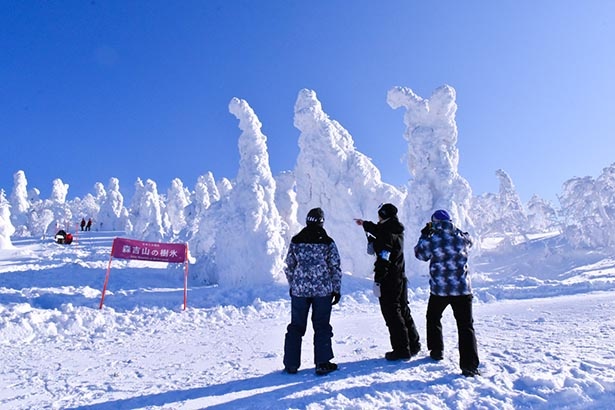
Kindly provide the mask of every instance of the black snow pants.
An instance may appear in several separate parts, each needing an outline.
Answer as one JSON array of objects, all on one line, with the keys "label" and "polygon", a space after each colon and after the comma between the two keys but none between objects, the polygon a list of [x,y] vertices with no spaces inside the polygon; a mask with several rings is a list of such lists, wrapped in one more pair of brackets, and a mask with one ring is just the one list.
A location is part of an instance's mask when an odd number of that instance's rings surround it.
[{"label": "black snow pants", "polygon": [[421,348],[420,339],[409,306],[407,288],[407,278],[405,277],[387,277],[381,284],[381,296],[379,300],[382,314],[389,331],[391,345],[394,351],[399,352],[408,352],[415,355]]}]

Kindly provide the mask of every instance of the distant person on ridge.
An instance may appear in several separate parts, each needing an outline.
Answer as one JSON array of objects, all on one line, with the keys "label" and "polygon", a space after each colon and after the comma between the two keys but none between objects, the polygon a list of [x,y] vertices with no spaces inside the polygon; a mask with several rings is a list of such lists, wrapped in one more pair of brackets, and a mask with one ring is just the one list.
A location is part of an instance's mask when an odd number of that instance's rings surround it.
[{"label": "distant person on ridge", "polygon": [[296,374],[301,363],[301,343],[306,331],[309,309],[313,308],[311,318],[314,330],[314,353],[315,371],[318,376],[337,370],[338,366],[330,361],[334,357],[331,342],[333,334],[330,319],[332,307],[340,301],[341,283],[340,257],[334,240],[328,236],[324,228],[324,212],[319,208],[313,208],[307,215],[305,228],[292,238],[286,258],[284,271],[290,287],[291,305],[291,322],[288,326],[285,338],[283,361],[286,373]]},{"label": "distant person on ridge", "polygon": [[86,231],[90,231],[91,229],[92,224],[92,220],[93,219],[89,218],[86,226]]},{"label": "distant person on ridge", "polygon": [[82,230],[83,232],[86,225],[86,222],[84,218],[83,217],[80,223],[81,232]]},{"label": "distant person on ridge", "polygon": [[430,285],[430,296],[426,313],[427,344],[431,358],[437,361],[442,360],[444,347],[441,320],[442,314],[448,305],[451,305],[458,329],[458,343],[460,359],[459,363],[463,376],[472,377],[480,374],[478,370],[479,362],[475,333],[473,325],[472,302],[473,297],[468,272],[468,252],[472,245],[469,235],[454,226],[447,211],[443,210],[438,210],[432,214],[431,220],[421,231],[421,235],[414,249],[416,258],[423,261],[429,261]]},{"label": "distant person on ridge", "polygon": [[385,358],[392,361],[409,359],[420,351],[421,347],[419,335],[412,317],[408,301],[407,288],[407,278],[405,274],[404,245],[404,226],[399,221],[397,215],[398,210],[393,204],[387,203],[380,206],[378,210],[378,223],[355,218],[356,224],[362,226],[368,237],[368,253],[373,253],[377,256],[374,265],[374,294],[378,297],[382,314],[389,331],[391,343],[393,350],[385,354]]}]

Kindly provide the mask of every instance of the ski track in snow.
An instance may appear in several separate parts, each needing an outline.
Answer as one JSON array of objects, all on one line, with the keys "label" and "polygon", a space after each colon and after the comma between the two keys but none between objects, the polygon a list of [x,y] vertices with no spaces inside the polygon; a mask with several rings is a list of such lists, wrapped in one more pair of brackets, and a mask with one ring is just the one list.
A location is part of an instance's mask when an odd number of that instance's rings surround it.
[{"label": "ski track in snow", "polygon": [[[389,348],[388,334],[374,297],[349,277],[344,278],[349,289],[333,312],[335,360],[341,369],[322,378],[314,374],[311,328],[303,339],[302,367],[297,375],[282,374],[283,340],[290,314],[284,285],[232,292],[212,287],[190,288],[187,311],[181,311],[181,272],[114,262],[104,309],[97,309],[108,256],[99,242],[89,250],[86,240],[80,247],[63,248],[53,244],[29,245],[22,253],[0,254],[0,386],[0,408],[13,409],[329,409],[492,409],[611,408],[615,393],[615,297],[614,291],[475,303],[475,320],[482,375],[476,378],[462,378],[457,363],[456,328],[450,307],[444,314],[445,359],[439,363],[429,359],[424,337],[426,302],[423,291],[414,289],[411,306],[424,349],[411,361],[390,363],[382,358]],[[16,264],[22,259],[28,268]]]}]

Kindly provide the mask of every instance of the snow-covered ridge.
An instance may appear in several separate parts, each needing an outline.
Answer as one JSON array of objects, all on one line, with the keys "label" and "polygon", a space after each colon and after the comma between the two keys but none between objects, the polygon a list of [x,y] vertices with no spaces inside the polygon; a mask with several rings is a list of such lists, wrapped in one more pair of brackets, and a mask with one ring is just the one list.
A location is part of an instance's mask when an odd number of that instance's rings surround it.
[{"label": "snow-covered ridge", "polygon": [[[596,177],[573,178],[564,184],[559,208],[538,196],[523,204],[516,192],[512,178],[502,169],[494,171],[500,183],[500,192],[473,196],[471,187],[458,171],[460,153],[456,145],[459,138],[456,122],[456,91],[446,84],[435,90],[429,98],[420,97],[407,87],[393,87],[386,99],[392,109],[404,109],[405,138],[409,144],[406,159],[409,178],[407,186],[395,187],[382,181],[380,173],[368,157],[356,149],[352,136],[338,121],[330,118],[313,90],[300,90],[295,104],[294,123],[299,132],[298,143],[300,149],[294,169],[275,176],[270,173],[266,136],[261,131],[262,123],[246,100],[232,98],[228,110],[238,119],[240,163],[236,177],[215,179],[211,171],[202,175],[191,190],[179,179],[175,179],[166,193],[158,192],[156,181],[136,179],[133,198],[125,200],[117,178],[111,177],[106,187],[100,181],[94,184],[92,193],[82,198],[68,199],[69,186],[58,179],[54,180],[50,199],[41,199],[37,188],[28,188],[25,171],[14,173],[14,185],[8,199],[4,191],[0,191],[0,249],[7,249],[19,238],[49,238],[59,229],[73,231],[82,218],[93,218],[93,230],[123,232],[133,238],[153,241],[188,242],[191,254],[192,270],[199,282],[229,287],[280,282],[283,255],[291,236],[298,231],[311,207],[323,207],[326,217],[325,228],[336,241],[342,258],[342,270],[365,279],[371,276],[371,259],[364,251],[364,234],[352,224],[352,218],[375,219],[378,204],[392,201],[400,210],[400,217],[406,228],[406,252],[411,256],[419,231],[434,210],[441,207],[450,211],[456,224],[476,238],[475,257],[481,256],[483,239],[500,236],[505,238],[499,245],[504,253],[517,236],[559,232],[557,242],[544,242],[555,247],[543,255],[533,252],[520,260],[534,266],[563,264],[568,255],[558,255],[558,247],[565,245],[581,252],[593,251],[608,256],[615,246],[615,163]],[[419,277],[427,272],[425,266],[408,257],[408,275]],[[522,264],[516,264],[518,275],[524,276]]]}]

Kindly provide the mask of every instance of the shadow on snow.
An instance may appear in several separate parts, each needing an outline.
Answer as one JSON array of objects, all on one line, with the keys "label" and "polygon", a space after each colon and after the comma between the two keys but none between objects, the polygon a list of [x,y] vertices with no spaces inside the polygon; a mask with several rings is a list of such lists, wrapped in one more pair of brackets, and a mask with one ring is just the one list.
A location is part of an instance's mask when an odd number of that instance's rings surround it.
[{"label": "shadow on snow", "polygon": [[[207,405],[207,409],[274,408],[299,408],[308,403],[320,402],[332,397],[331,389],[310,389],[330,383],[342,382],[339,385],[348,385],[346,379],[363,376],[368,376],[379,371],[389,372],[391,368],[410,369],[432,361],[428,357],[410,362],[394,363],[387,362],[382,359],[370,359],[354,362],[340,363],[340,370],[325,376],[316,376],[311,369],[301,371],[296,375],[285,374],[280,371],[242,380],[235,380],[216,385],[145,395],[76,407],[72,410],[95,410],[128,409],[156,406],[163,406],[185,401],[209,398],[213,404]],[[423,391],[429,386],[449,383],[460,376],[451,374],[433,380],[391,381],[374,383],[368,386],[362,385],[341,388],[333,393],[340,394],[350,399],[383,392],[400,389],[408,391]],[[233,397],[225,398],[224,396],[233,394]]]}]

